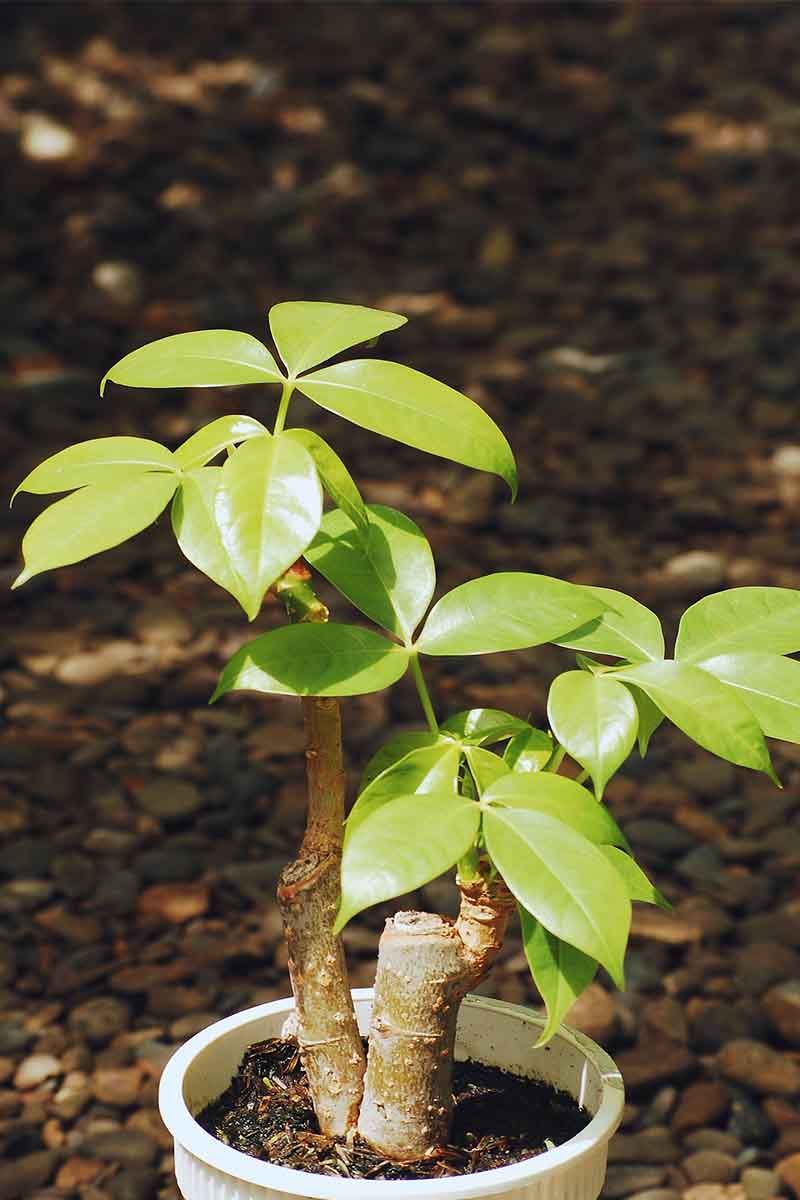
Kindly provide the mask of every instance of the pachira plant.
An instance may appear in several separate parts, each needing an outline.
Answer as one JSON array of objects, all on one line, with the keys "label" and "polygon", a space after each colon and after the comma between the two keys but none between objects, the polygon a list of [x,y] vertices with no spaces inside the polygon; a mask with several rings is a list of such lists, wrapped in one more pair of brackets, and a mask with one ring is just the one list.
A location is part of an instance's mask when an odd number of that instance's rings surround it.
[{"label": "pachira plant", "polygon": [[[800,650],[800,590],[739,587],[703,598],[683,613],[672,659],[667,657],[659,618],[635,599],[614,590],[513,570],[471,580],[433,601],[436,583],[433,555],[424,534],[408,516],[383,505],[366,505],[343,461],[315,431],[286,426],[292,396],[298,391],[321,407],[378,434],[502,478],[514,494],[517,474],[509,443],[487,413],[453,388],[398,363],[362,357],[320,366],[349,349],[400,327],[405,317],[352,305],[288,301],[270,310],[270,330],[283,367],[269,349],[247,333],[213,330],[169,336],[129,353],[102,380],[135,387],[267,385],[260,418],[235,414],[214,420],[173,450],[145,438],[111,436],[69,446],[34,468],[17,489],[38,494],[69,492],[34,519],[23,541],[24,568],[14,584],[117,545],[152,524],[167,506],[182,554],[256,618],[268,591],[284,599],[289,621],[242,646],[224,667],[213,700],[235,690],[302,697],[307,737],[308,819],[302,846],[279,882],[299,1041],[321,1130],[336,1137],[357,1131],[384,1156],[406,1160],[446,1144],[452,1110],[451,1073],[457,1008],[495,961],[515,909],[532,975],[547,1010],[545,1041],[601,966],[620,987],[633,902],[667,903],[641,869],[603,800],[604,786],[636,748],[642,756],[664,717],[716,756],[775,778],[765,736],[800,742],[800,663],[786,656]],[[547,642],[578,653],[550,685],[546,730],[534,728],[524,716],[480,708],[438,717],[422,672],[425,658],[509,652]],[[461,902],[457,918],[402,911],[387,921],[379,946],[374,1007],[366,1061],[354,1016],[340,931],[360,911],[413,891],[450,871]],[[339,700],[389,687],[410,671],[421,703],[420,728],[393,736],[365,766],[359,793],[346,819]],[[333,622],[313,587],[315,571],[373,624]]]}]

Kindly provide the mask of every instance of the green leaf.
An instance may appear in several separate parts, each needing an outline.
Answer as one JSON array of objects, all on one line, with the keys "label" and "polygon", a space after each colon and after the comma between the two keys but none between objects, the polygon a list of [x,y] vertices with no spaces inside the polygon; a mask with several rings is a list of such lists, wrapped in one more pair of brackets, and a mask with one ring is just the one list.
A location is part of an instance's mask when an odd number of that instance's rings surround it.
[{"label": "green leaf", "polygon": [[175,452],[175,459],[182,469],[186,471],[198,469],[214,459],[224,450],[254,437],[261,436],[269,432],[264,425],[252,417],[241,415],[231,415],[218,418],[197,431],[179,446]]},{"label": "green leaf", "polygon": [[488,414],[470,399],[446,385],[416,370],[394,362],[360,359],[337,364],[299,379],[298,387],[317,404],[371,431],[464,465],[496,474],[505,480],[514,496],[517,484],[514,457],[506,438]]},{"label": "green leaf", "polygon": [[483,830],[489,854],[516,899],[552,933],[600,962],[620,988],[624,988],[623,961],[631,917],[631,908],[624,883],[598,847],[562,821],[542,812],[495,807],[484,810]]},{"label": "green leaf", "polygon": [[694,662],[741,651],[786,654],[800,650],[800,590],[775,587],[742,587],[723,591],[703,598],[686,610],[680,621],[674,656],[684,662]]},{"label": "green leaf", "polygon": [[440,732],[454,737],[463,742],[478,745],[490,744],[501,741],[527,731],[531,728],[527,722],[503,711],[483,708],[477,708],[456,713],[440,725]]},{"label": "green leaf", "polygon": [[432,747],[444,744],[444,740],[434,733],[427,731],[412,731],[397,735],[384,744],[368,762],[362,774],[360,790],[364,791],[374,779],[414,750]]},{"label": "green leaf", "polygon": [[171,335],[134,350],[116,363],[104,376],[99,387],[103,396],[107,380],[131,387],[189,387],[228,386],[253,383],[282,383],[283,377],[273,356],[264,345],[246,333],[228,330],[206,330]]},{"label": "green leaf", "polygon": [[454,589],[439,600],[430,613],[417,644],[419,651],[433,655],[470,655],[526,648],[553,640],[600,614],[605,605],[574,584],[545,576],[520,572],[502,572],[472,580]]},{"label": "green leaf", "polygon": [[272,694],[331,696],[358,695],[382,690],[398,680],[406,672],[409,652],[370,630],[330,622],[292,625],[273,630],[248,643],[233,655],[224,669],[211,702],[228,692],[246,690]]},{"label": "green leaf", "polygon": [[624,658],[630,661],[663,660],[665,649],[663,631],[658,617],[638,601],[621,592],[604,587],[581,585],[591,595],[605,602],[609,607],[601,616],[588,624],[571,632],[568,638],[559,640],[558,644],[567,647]]},{"label": "green leaf", "polygon": [[601,800],[606,783],[629,755],[635,743],[638,724],[638,713],[633,697],[623,684],[605,675],[591,675],[581,671],[568,671],[557,677],[551,685],[548,700],[548,719],[555,736],[570,756],[589,772],[592,778],[597,799]]},{"label": "green leaf", "polygon": [[221,534],[215,518],[215,497],[223,468],[210,466],[196,470],[184,476],[173,501],[172,510],[172,526],[180,549],[189,561],[212,580],[231,594],[247,612],[247,596],[245,587],[233,567],[223,544]]},{"label": "green leaf", "polygon": [[33,521],[23,540],[22,547],[25,567],[11,586],[15,588],[43,571],[78,562],[117,545],[138,533],[154,522],[169,502],[179,482],[177,475],[151,473],[123,478],[112,485],[86,487],[53,503]]},{"label": "green leaf", "polygon": [[435,586],[435,570],[430,546],[417,525],[401,513],[385,506],[371,504],[368,508],[369,522],[369,538],[365,545],[352,522],[341,510],[332,510],[323,517],[318,535],[306,552],[306,560],[363,613],[404,640],[409,640],[428,606]]},{"label": "green leaf", "polygon": [[313,459],[303,447],[281,435],[273,437],[268,434],[245,442],[225,462],[215,496],[215,519],[232,566],[243,585],[246,612],[251,621],[258,614],[265,592],[279,576],[301,556],[318,530],[322,511],[321,489]]},{"label": "green leaf", "polygon": [[499,779],[483,793],[483,803],[490,805],[498,804],[510,808],[537,811],[558,819],[595,844],[612,844],[627,848],[628,843],[609,811],[587,789],[571,779],[548,772],[520,774],[510,773]]},{"label": "green leaf", "polygon": [[521,905],[519,907],[523,946],[532,976],[546,1006],[548,1021],[536,1045],[544,1045],[555,1035],[571,1007],[595,976],[598,966],[597,961],[552,934]]},{"label": "green leaf", "polygon": [[457,792],[461,751],[451,743],[443,741],[433,746],[419,748],[410,752],[385,770],[362,791],[347,818],[345,840],[351,835],[357,824],[376,809],[400,796],[431,792]]},{"label": "green leaf", "polygon": [[800,744],[800,662],[773,654],[754,651],[742,651],[737,653],[722,655],[699,662],[698,666],[732,688],[752,713],[766,736]]},{"label": "green leaf", "polygon": [[629,853],[612,845],[604,845],[600,848],[610,863],[619,873],[625,882],[629,897],[633,901],[640,901],[656,905],[666,910],[671,910],[672,905],[650,881],[642,870]]},{"label": "green leaf", "polygon": [[697,743],[723,759],[765,773],[775,779],[766,745],[758,724],[749,709],[731,688],[727,687],[706,671],[682,662],[664,661],[626,667],[615,673],[614,677],[639,686],[671,721]]},{"label": "green leaf", "polygon": [[515,736],[507,745],[504,755],[504,759],[512,771],[519,773],[538,772],[543,770],[553,755],[554,745],[553,739],[548,733],[531,727]]},{"label": "green leaf", "polygon": [[501,756],[474,745],[467,745],[464,750],[469,768],[479,792],[483,792],[494,784],[498,780],[510,773],[510,769]]},{"label": "green leaf", "polygon": [[398,314],[357,305],[321,302],[290,301],[277,304],[270,309],[269,322],[273,338],[287,370],[294,376],[333,357],[344,350],[371,340],[406,323],[408,318]]},{"label": "green leaf", "polygon": [[311,455],[314,460],[323,488],[335,505],[344,512],[363,537],[368,537],[370,525],[366,507],[355,483],[341,459],[327,442],[310,430],[296,428],[285,431],[285,436],[300,443]]},{"label": "green leaf", "polygon": [[445,791],[396,797],[393,801],[378,808],[356,826],[345,842],[342,861],[342,899],[333,932],[339,932],[354,915],[368,907],[416,889],[447,871],[469,850],[476,838],[480,821],[480,810],[475,803],[454,793]]},{"label": "green leaf", "polygon": [[48,494],[68,491],[87,485],[113,485],[127,477],[153,472],[175,472],[178,464],[172,453],[160,444],[144,438],[122,436],[100,438],[78,443],[58,452],[34,468],[18,486],[11,500],[21,491],[36,494]]},{"label": "green leaf", "polygon": [[638,722],[637,738],[640,757],[644,758],[647,752],[652,735],[664,720],[664,715],[644,691],[626,682],[624,685],[632,695],[637,708]]}]

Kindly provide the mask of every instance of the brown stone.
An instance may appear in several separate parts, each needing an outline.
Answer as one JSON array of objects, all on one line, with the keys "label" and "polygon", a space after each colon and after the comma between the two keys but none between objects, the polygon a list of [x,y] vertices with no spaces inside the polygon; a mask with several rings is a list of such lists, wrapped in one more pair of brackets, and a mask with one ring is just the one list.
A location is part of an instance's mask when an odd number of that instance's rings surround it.
[{"label": "brown stone", "polygon": [[688,1086],[680,1097],[672,1119],[672,1129],[678,1135],[690,1130],[711,1125],[724,1116],[730,1104],[730,1096],[726,1086],[716,1081],[699,1081]]},{"label": "brown stone", "polygon": [[689,1034],[688,1025],[683,1007],[673,997],[663,996],[648,1002],[643,1011],[643,1023],[649,1030],[675,1041],[687,1043]]},{"label": "brown stone", "polygon": [[97,1159],[72,1156],[63,1163],[56,1176],[55,1183],[57,1187],[69,1192],[86,1184],[92,1183],[104,1168],[103,1162]]},{"label": "brown stone", "polygon": [[800,1045],[800,979],[796,978],[778,984],[770,989],[762,998],[762,1007],[767,1016],[783,1038],[795,1045]]},{"label": "brown stone", "polygon": [[668,1082],[686,1076],[695,1067],[695,1059],[685,1046],[666,1038],[655,1036],[643,1038],[635,1048],[621,1052],[616,1059],[626,1085],[632,1091],[638,1088]]},{"label": "brown stone", "polygon": [[92,1088],[95,1098],[102,1103],[118,1107],[125,1107],[136,1102],[142,1075],[140,1067],[110,1067],[97,1069],[92,1075]]},{"label": "brown stone", "polygon": [[800,1197],[800,1153],[795,1153],[779,1160],[775,1168],[780,1178],[788,1187],[795,1197]]},{"label": "brown stone", "polygon": [[175,924],[180,924],[202,915],[207,911],[209,904],[209,888],[201,883],[170,883],[154,885],[144,890],[139,897],[138,912],[142,917],[159,919]]},{"label": "brown stone", "polygon": [[724,1076],[766,1095],[793,1095],[800,1090],[800,1066],[791,1058],[776,1051],[766,1044],[752,1039],[742,1038],[726,1042],[717,1055],[717,1067]]},{"label": "brown stone", "polygon": [[634,910],[631,927],[631,937],[638,937],[676,945],[698,942],[704,934],[700,924],[681,918],[673,913],[663,911],[659,909],[641,906]]},{"label": "brown stone", "polygon": [[607,1042],[613,1033],[616,1022],[616,1012],[613,1000],[607,991],[598,983],[591,983],[578,998],[564,1018],[566,1022],[601,1044]]}]

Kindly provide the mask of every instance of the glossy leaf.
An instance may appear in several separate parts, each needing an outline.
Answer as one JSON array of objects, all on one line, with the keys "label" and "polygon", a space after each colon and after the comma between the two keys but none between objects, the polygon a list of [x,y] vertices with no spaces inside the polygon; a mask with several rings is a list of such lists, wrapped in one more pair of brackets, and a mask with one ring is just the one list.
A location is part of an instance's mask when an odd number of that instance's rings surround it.
[{"label": "glossy leaf", "polygon": [[197,431],[179,446],[175,452],[175,460],[184,471],[195,470],[209,463],[223,451],[252,438],[264,435],[269,432],[264,425],[252,417],[241,415],[230,415],[218,418]]},{"label": "glossy leaf", "polygon": [[665,719],[664,715],[645,692],[631,684],[625,683],[636,704],[638,718],[637,739],[640,757],[644,758],[647,752],[652,735]]},{"label": "glossy leaf", "polygon": [[306,560],[363,613],[399,637],[408,640],[427,609],[435,586],[435,570],[430,546],[418,526],[399,511],[380,505],[372,505],[368,508],[369,536],[366,542],[359,535],[351,520],[340,510],[332,510],[323,517],[318,534],[306,552]]},{"label": "glossy leaf", "polygon": [[568,671],[557,677],[551,685],[548,700],[548,719],[555,736],[570,756],[591,774],[597,799],[601,799],[607,781],[627,758],[635,743],[638,724],[638,713],[633,697],[621,682],[603,675],[591,675],[583,671]]},{"label": "glossy leaf", "polygon": [[440,599],[430,612],[417,644],[421,652],[433,655],[469,655],[526,648],[551,641],[600,614],[604,608],[603,603],[571,583],[541,575],[518,572],[503,572],[472,580],[456,588]]},{"label": "glossy leaf", "polygon": [[324,490],[338,508],[344,512],[363,537],[369,536],[369,520],[366,507],[356,485],[344,463],[328,443],[311,430],[296,428],[285,431],[285,436],[299,442],[312,455]]},{"label": "glossy leaf", "polygon": [[775,587],[741,587],[720,592],[703,598],[686,610],[681,619],[675,649],[675,658],[685,662],[694,662],[741,651],[786,654],[800,650],[800,590]]},{"label": "glossy leaf", "polygon": [[495,807],[484,810],[483,831],[490,856],[517,900],[552,933],[602,963],[619,987],[624,988],[623,959],[631,918],[631,908],[624,882],[598,847],[562,821],[542,812]]},{"label": "glossy leaf", "polygon": [[562,646],[619,657],[632,661],[661,660],[664,656],[665,648],[662,628],[658,617],[634,598],[613,589],[589,585],[579,585],[591,595],[603,601],[609,606],[602,615],[558,642]]},{"label": "glossy leaf", "polygon": [[483,804],[496,804],[511,808],[538,811],[562,821],[593,843],[627,847],[627,841],[608,809],[593,796],[587,789],[571,779],[548,772],[522,774],[510,773],[496,781],[483,795]]},{"label": "glossy leaf", "polygon": [[18,486],[12,499],[21,491],[36,494],[49,494],[68,491],[87,485],[101,485],[112,486],[127,477],[152,472],[174,472],[178,465],[175,456],[163,446],[149,439],[122,436],[94,439],[69,446],[45,460],[32,470]]},{"label": "glossy leaf", "polygon": [[406,323],[407,318],[398,314],[357,305],[321,302],[290,301],[277,304],[270,309],[269,318],[271,333],[286,368],[292,375],[296,375],[330,359],[342,351],[371,340]]},{"label": "glossy leaf", "polygon": [[543,731],[531,727],[515,736],[508,744],[503,757],[511,770],[517,773],[539,772],[543,770],[553,755],[554,745],[552,737]]},{"label": "glossy leaf", "polygon": [[215,496],[222,473],[222,467],[208,466],[185,475],[173,500],[172,513],[172,525],[179,547],[187,559],[214,582],[227,591],[247,610],[247,595],[242,581],[234,569],[223,544],[221,534],[215,518]]},{"label": "glossy leaf", "polygon": [[640,664],[622,669],[613,677],[632,683],[641,688],[671,721],[697,743],[718,756],[736,764],[764,772],[774,779],[768,751],[758,724],[750,710],[732,689],[721,683],[706,671],[682,662],[665,661]]},{"label": "glossy leaf", "polygon": [[480,810],[475,803],[454,793],[445,791],[399,797],[377,809],[357,825],[345,842],[341,870],[342,890],[341,906],[334,928],[336,933],[357,913],[370,906],[414,890],[451,868],[470,849],[476,838],[480,821]]},{"label": "glossy leaf", "polygon": [[75,563],[122,543],[152,524],[169,502],[178,484],[178,475],[152,473],[123,478],[113,485],[86,487],[53,503],[36,518],[25,535],[22,545],[25,567],[11,586],[15,588],[43,571]]},{"label": "glossy leaf", "polygon": [[572,1006],[595,976],[599,965],[597,961],[552,934],[520,904],[519,907],[523,947],[533,979],[543,999],[547,1013],[547,1023],[536,1044],[543,1045],[555,1035]]},{"label": "glossy leaf", "polygon": [[672,906],[669,902],[651,882],[630,854],[615,846],[606,844],[600,847],[608,860],[619,873],[625,882],[629,897],[633,901],[640,901],[656,905],[664,910],[671,910]]},{"label": "glossy leaf", "polygon": [[228,386],[253,383],[280,383],[283,378],[274,357],[264,345],[248,334],[236,331],[216,329],[175,334],[147,344],[131,352],[116,363],[104,376],[100,386],[102,396],[108,380],[130,387],[189,387]]},{"label": "glossy leaf", "polygon": [[298,380],[298,387],[317,404],[371,431],[461,464],[496,474],[506,481],[513,495],[516,491],[516,467],[511,449],[504,435],[487,413],[470,399],[446,385],[416,370],[394,362],[360,359],[339,363]]},{"label": "glossy leaf", "polygon": [[431,792],[457,792],[460,760],[461,754],[459,748],[450,743],[440,742],[433,746],[419,748],[410,752],[384,771],[362,790],[347,819],[346,826],[346,838],[351,836],[356,825],[376,809],[400,796]]},{"label": "glossy leaf", "polygon": [[233,690],[289,695],[345,696],[375,692],[391,685],[406,672],[409,652],[370,630],[329,622],[300,624],[275,629],[246,644],[232,656],[222,673],[212,701]]},{"label": "glossy leaf", "polygon": [[413,751],[433,747],[441,744],[445,741],[434,733],[427,731],[412,731],[394,736],[378,750],[368,762],[362,774],[360,791],[364,791],[375,778]]},{"label": "glossy leaf", "polygon": [[742,651],[701,661],[698,666],[732,688],[753,714],[765,736],[800,744],[800,662],[773,654],[751,651]]},{"label": "glossy leaf", "polygon": [[215,496],[215,519],[233,569],[242,581],[246,612],[251,621],[258,614],[266,589],[301,556],[318,530],[322,512],[321,488],[313,460],[304,448],[288,438],[267,435],[245,442],[225,462]]},{"label": "glossy leaf", "polygon": [[466,745],[465,750],[465,756],[471,773],[480,794],[489,788],[499,780],[510,773],[510,769],[501,756],[475,745]]},{"label": "glossy leaf", "polygon": [[514,736],[531,728],[527,722],[503,711],[483,708],[476,708],[466,711],[456,713],[440,725],[441,733],[448,734],[463,742],[478,745],[492,744]]}]

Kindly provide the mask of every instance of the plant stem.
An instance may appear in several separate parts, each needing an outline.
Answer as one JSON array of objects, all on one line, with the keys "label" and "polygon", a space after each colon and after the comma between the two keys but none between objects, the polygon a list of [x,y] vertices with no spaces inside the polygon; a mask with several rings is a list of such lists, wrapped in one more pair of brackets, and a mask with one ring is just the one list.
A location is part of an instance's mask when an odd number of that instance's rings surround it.
[{"label": "plant stem", "polygon": [[438,733],[439,728],[428,689],[422,672],[417,652],[412,652],[411,657],[412,672],[424,713],[430,730],[434,733]]},{"label": "plant stem", "polygon": [[557,745],[553,755],[547,765],[545,769],[548,773],[557,773],[566,755],[566,751],[563,746]]},{"label": "plant stem", "polygon": [[[302,698],[306,738],[308,809],[306,828],[297,858],[283,869],[276,892],[283,919],[295,1005],[295,1028],[320,1129],[329,1136],[342,1136],[355,1126],[362,1094],[365,1058],[352,1003],[342,941],[331,932],[340,901],[340,878],[344,820],[345,778],[342,751],[339,701],[320,697]],[[312,590],[308,568],[298,561],[274,586],[292,621],[327,621],[328,611]]]},{"label": "plant stem", "polygon": [[278,434],[283,431],[290,401],[295,385],[294,381],[289,380],[285,380],[283,384],[281,396],[273,430],[273,436]]}]

